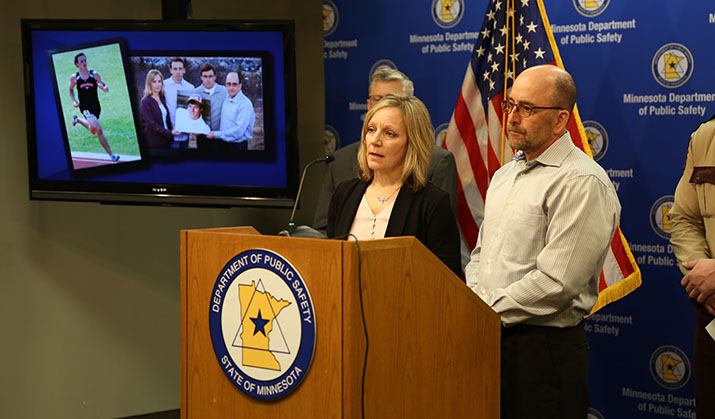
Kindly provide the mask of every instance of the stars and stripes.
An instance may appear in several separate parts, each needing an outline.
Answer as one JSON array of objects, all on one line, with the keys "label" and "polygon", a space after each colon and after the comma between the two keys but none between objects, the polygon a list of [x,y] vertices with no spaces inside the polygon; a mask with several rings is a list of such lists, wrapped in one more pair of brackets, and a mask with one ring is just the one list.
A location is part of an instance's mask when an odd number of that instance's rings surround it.
[{"label": "stars and stripes", "polygon": [[[563,66],[549,26],[542,0],[491,0],[489,5],[464,78],[459,96],[445,137],[444,146],[454,154],[460,181],[458,185],[459,201],[457,217],[463,241],[462,245],[463,261],[467,262],[470,250],[475,246],[480,225],[484,215],[484,201],[489,182],[494,172],[514,154],[507,144],[505,128],[506,118],[500,108],[500,102],[504,99],[516,76],[527,67],[544,64]],[[640,285],[640,272],[619,227],[616,233],[601,276],[600,293],[594,312],[604,305],[623,296]],[[590,151],[577,108],[567,127],[575,144],[591,156]]]}]

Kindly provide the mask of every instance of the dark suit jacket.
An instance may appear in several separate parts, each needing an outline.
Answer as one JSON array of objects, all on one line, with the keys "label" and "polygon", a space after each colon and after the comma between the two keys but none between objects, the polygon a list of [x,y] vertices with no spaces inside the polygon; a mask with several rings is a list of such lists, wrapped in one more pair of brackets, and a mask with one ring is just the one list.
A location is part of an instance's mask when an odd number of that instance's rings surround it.
[{"label": "dark suit jacket", "polygon": [[[317,230],[325,232],[327,227],[328,219],[328,208],[337,186],[344,181],[357,178],[358,168],[357,157],[360,141],[341,148],[333,153],[335,160],[331,163],[327,164],[312,226]],[[458,178],[454,156],[451,152],[435,145],[427,174],[427,179],[442,190],[448,193],[454,216],[456,217],[458,197],[458,190],[457,186]]]},{"label": "dark suit jacket", "polygon": [[[144,96],[141,102],[140,106],[143,123],[143,129],[147,146],[152,148],[163,147],[168,147],[173,139],[171,132],[171,123],[167,108],[167,116],[166,121],[168,130],[164,128],[162,120],[161,111],[156,101],[151,96]],[[166,101],[162,95],[162,102],[166,108]]]},{"label": "dark suit jacket", "polygon": [[[414,193],[404,185],[397,195],[384,237],[407,236],[415,236],[457,275],[461,277],[460,238],[455,218],[450,206],[448,194],[429,182],[425,187]],[[336,190],[329,207],[328,216],[327,234],[329,238],[344,237],[349,233],[358,208],[368,184],[357,179],[353,179],[341,183]]]}]

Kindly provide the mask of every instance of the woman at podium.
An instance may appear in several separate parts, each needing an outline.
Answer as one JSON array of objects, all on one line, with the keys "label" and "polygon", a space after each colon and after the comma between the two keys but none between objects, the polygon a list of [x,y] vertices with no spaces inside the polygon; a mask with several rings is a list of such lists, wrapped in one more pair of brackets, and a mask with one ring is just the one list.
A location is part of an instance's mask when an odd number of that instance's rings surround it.
[{"label": "woman at podium", "polygon": [[365,117],[358,156],[358,178],[339,184],[329,206],[327,233],[329,238],[344,237],[360,240],[367,240],[398,236],[415,236],[457,275],[461,277],[460,242],[456,220],[451,209],[448,193],[427,181],[426,176],[434,144],[434,134],[429,114],[423,103],[415,97],[398,94],[389,94],[372,106]]}]

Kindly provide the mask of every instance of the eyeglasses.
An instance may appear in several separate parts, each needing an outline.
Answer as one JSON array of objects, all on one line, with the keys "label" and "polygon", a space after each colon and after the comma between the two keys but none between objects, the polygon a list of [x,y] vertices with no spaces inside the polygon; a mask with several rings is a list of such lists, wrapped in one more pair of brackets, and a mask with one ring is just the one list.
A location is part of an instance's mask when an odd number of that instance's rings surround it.
[{"label": "eyeglasses", "polygon": [[503,113],[510,114],[512,110],[516,109],[518,114],[523,118],[527,118],[531,116],[534,110],[545,109],[563,110],[563,108],[557,107],[547,107],[535,106],[527,104],[519,104],[506,100],[502,100],[500,105]]}]

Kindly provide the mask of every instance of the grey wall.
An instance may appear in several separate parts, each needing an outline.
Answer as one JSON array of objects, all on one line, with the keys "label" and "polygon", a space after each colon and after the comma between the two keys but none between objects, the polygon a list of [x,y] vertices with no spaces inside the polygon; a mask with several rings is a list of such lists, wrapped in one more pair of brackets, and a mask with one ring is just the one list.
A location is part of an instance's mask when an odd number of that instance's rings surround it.
[{"label": "grey wall", "polygon": [[[32,201],[28,200],[27,161],[20,26],[20,18],[84,18],[161,19],[160,0],[106,0],[97,2],[26,0],[22,2],[3,1],[0,7],[0,55],[4,64],[0,70],[0,79],[5,80],[0,126],[4,127],[0,142],[0,358],[0,418],[110,418],[178,408],[180,403],[179,266],[179,230],[183,229],[254,224],[263,234],[274,234],[286,225],[290,210],[168,208]],[[295,19],[296,27],[299,133],[301,165],[321,155],[324,120],[321,1],[315,0],[279,0],[270,2],[193,0],[194,19],[243,18]],[[296,218],[299,223],[310,223],[322,171],[317,168],[309,176],[302,207]]]}]

